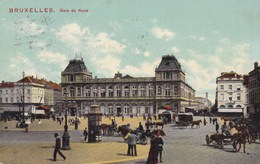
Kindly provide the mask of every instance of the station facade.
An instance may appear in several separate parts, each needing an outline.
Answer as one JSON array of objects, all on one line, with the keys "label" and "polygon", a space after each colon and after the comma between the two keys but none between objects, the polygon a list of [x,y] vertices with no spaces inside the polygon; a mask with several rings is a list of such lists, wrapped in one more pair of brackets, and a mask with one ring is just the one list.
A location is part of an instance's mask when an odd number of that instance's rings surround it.
[{"label": "station facade", "polygon": [[65,70],[61,72],[61,82],[63,101],[71,101],[76,102],[77,112],[80,114],[88,113],[91,105],[98,104],[103,114],[122,114],[126,115],[133,114],[133,115],[152,114],[157,113],[159,108],[166,106],[170,107],[177,112],[184,111],[186,106],[191,106],[195,100],[195,90],[185,81],[185,74],[181,67],[181,65],[174,55],[164,55],[159,65],[155,70],[155,77],[133,77],[129,75],[124,76],[119,72],[115,73],[114,77],[110,78],[93,78],[92,74],[85,65],[83,58],[71,60]]}]

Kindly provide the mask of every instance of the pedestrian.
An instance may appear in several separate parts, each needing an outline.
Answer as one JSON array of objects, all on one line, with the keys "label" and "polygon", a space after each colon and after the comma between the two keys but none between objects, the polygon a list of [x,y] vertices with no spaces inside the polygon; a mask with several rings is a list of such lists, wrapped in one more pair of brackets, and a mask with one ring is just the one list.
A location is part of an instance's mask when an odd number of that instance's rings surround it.
[{"label": "pedestrian", "polygon": [[219,125],[217,121],[215,127],[216,129],[216,133],[220,133],[218,132],[219,128]]},{"label": "pedestrian", "polygon": [[124,121],[124,114],[122,114],[122,121]]},{"label": "pedestrian", "polygon": [[132,130],[130,133],[129,139],[130,151],[132,152],[130,152],[132,156],[137,156],[137,146],[136,148],[137,137],[133,132]]},{"label": "pedestrian", "polygon": [[131,129],[130,128],[128,132],[124,137],[124,139],[127,144],[128,144],[127,154],[129,157],[131,149],[129,136],[130,136]]},{"label": "pedestrian", "polygon": [[84,141],[86,141],[88,136],[88,131],[86,127],[83,132],[84,137]]},{"label": "pedestrian", "polygon": [[211,125],[212,120],[211,116],[209,119]]},{"label": "pedestrian", "polygon": [[138,132],[141,132],[141,134],[144,130],[144,128],[142,124],[141,123],[140,121],[139,123]]},{"label": "pedestrian", "polygon": [[55,147],[53,155],[53,160],[56,161],[57,152],[62,158],[63,156],[64,161],[66,158],[62,153],[60,150],[61,148],[61,139],[59,135],[57,134],[59,133],[55,133],[54,136],[56,139],[55,143]]},{"label": "pedestrian", "polygon": [[158,151],[157,149],[159,157],[161,163],[162,161],[162,157],[163,145],[164,143],[162,137],[158,134],[161,132],[158,131],[157,133],[156,140],[158,147],[157,146]]},{"label": "pedestrian", "polygon": [[154,133],[151,137],[150,144],[150,148],[147,160],[147,164],[154,164],[158,163],[158,145],[157,143],[155,134]]},{"label": "pedestrian", "polygon": [[204,124],[206,127],[206,119],[204,117]]}]

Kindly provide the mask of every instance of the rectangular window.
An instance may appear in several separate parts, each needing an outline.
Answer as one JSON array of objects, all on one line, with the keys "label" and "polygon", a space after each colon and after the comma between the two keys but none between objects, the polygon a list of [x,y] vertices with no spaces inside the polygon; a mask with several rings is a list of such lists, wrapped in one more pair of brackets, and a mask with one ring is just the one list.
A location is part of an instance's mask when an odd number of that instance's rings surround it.
[{"label": "rectangular window", "polygon": [[237,96],[237,100],[241,100],[241,97],[239,93]]},{"label": "rectangular window", "polygon": [[220,100],[224,101],[224,94],[221,94],[220,96]]},{"label": "rectangular window", "polygon": [[220,85],[220,89],[223,90],[224,90],[224,85]]},{"label": "rectangular window", "polygon": [[0,103],[2,103],[2,97],[0,97]]},{"label": "rectangular window", "polygon": [[232,85],[229,85],[229,90],[232,90]]},{"label": "rectangular window", "polygon": [[158,86],[158,95],[161,95],[162,90],[161,86]]},{"label": "rectangular window", "polygon": [[13,98],[11,96],[11,103],[13,103]]},{"label": "rectangular window", "polygon": [[27,89],[27,93],[30,94],[30,89]]},{"label": "rectangular window", "polygon": [[8,97],[5,98],[6,102],[7,104],[8,102]]},{"label": "rectangular window", "polygon": [[6,94],[8,94],[8,90],[6,90]]},{"label": "rectangular window", "polygon": [[81,88],[79,86],[77,89],[77,96],[81,96]]}]

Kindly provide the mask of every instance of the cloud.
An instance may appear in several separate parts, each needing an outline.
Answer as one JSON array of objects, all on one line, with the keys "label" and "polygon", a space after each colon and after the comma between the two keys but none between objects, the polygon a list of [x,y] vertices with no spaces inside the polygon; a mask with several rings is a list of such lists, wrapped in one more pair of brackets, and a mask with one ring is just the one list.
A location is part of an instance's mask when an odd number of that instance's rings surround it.
[{"label": "cloud", "polygon": [[50,64],[54,63],[58,65],[62,68],[64,68],[66,66],[67,58],[64,54],[56,53],[58,52],[44,51],[40,51],[37,56],[41,62],[46,64]]},{"label": "cloud", "polygon": [[134,77],[154,77],[155,71],[156,66],[158,66],[161,60],[162,59],[157,59],[159,60],[156,60],[152,62],[144,62],[137,66],[129,65],[124,66],[121,70],[121,72],[125,75],[127,74]]},{"label": "cloud", "polygon": [[89,39],[87,44],[90,49],[96,52],[99,52],[105,54],[117,54],[122,53],[126,46],[123,44],[122,44],[115,40],[113,40],[109,37],[107,33],[100,33],[96,35],[96,36]]},{"label": "cloud", "polygon": [[95,63],[96,73],[101,76],[110,77],[110,78],[114,76],[114,73],[118,71],[121,63],[119,59],[112,55],[105,55],[101,60],[99,57],[95,56],[92,57],[91,60],[92,63]]},{"label": "cloud", "polygon": [[171,50],[173,53],[179,53],[180,51],[180,49],[176,47],[172,47]]},{"label": "cloud", "polygon": [[143,54],[145,57],[149,57],[150,56],[150,52],[146,51],[145,50]]},{"label": "cloud", "polygon": [[75,23],[71,23],[73,24],[68,24],[62,27],[61,28],[56,34],[56,35],[59,39],[61,41],[65,43],[75,51],[89,51],[93,54],[91,55],[104,54],[117,54],[122,53],[126,46],[122,44],[115,40],[111,39],[111,38],[108,34],[103,32],[99,33],[96,35],[92,33],[91,32],[89,28],[84,28]]},{"label": "cloud", "polygon": [[[72,46],[72,47],[77,46],[78,46],[83,43],[84,37],[90,35],[90,30],[87,28],[81,28],[78,24],[74,23],[72,23],[70,24],[64,25],[64,26],[60,28],[60,29],[56,34],[56,35],[59,39],[59,40]],[[76,49],[78,49],[77,47]]]},{"label": "cloud", "polygon": [[175,37],[175,33],[174,33],[171,31],[170,30],[157,27],[155,27],[152,29],[152,33],[156,38],[161,39],[163,39],[167,41],[168,40],[173,39]]},{"label": "cloud", "polygon": [[198,41],[204,41],[206,38],[203,36],[194,35],[190,35],[190,39],[191,38]]},{"label": "cloud", "polygon": [[[44,76],[44,74],[40,73],[41,72],[37,70],[35,65],[33,64],[36,62],[31,61],[31,60],[21,53],[17,53],[13,58],[11,58],[9,66],[10,70],[10,74],[17,78],[18,78],[17,81],[21,79],[22,79],[22,75],[22,71],[24,71],[26,76],[31,76],[31,75],[35,76],[37,75]],[[19,78],[20,76],[21,78]]]}]

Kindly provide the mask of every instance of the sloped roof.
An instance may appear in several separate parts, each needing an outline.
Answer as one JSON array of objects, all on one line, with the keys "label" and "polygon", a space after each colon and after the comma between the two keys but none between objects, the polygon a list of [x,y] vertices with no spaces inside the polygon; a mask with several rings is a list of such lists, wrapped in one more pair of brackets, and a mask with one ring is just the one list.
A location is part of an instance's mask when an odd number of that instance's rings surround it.
[{"label": "sloped roof", "polygon": [[85,65],[83,60],[73,59],[75,60],[70,60],[69,64],[68,65],[63,72],[67,73],[80,72],[88,72],[88,71]]},{"label": "sloped roof", "polygon": [[222,72],[220,77],[219,75],[219,78],[240,78],[244,77],[240,74],[236,74],[238,73],[232,71],[230,72]]},{"label": "sloped roof", "polygon": [[166,55],[164,56],[163,56],[161,61],[157,69],[155,70],[158,71],[173,70],[181,70],[181,65],[178,61],[174,55]]},{"label": "sloped roof", "polygon": [[0,88],[13,88],[14,87],[14,83],[12,82],[3,82],[1,83],[0,84]]},{"label": "sloped roof", "polygon": [[62,88],[59,84],[49,81],[48,81],[45,79],[39,79],[35,78],[32,76],[27,76],[22,79],[16,82],[20,83],[24,83],[22,82],[27,83],[34,83],[44,85],[44,86],[54,90],[62,90]]}]

